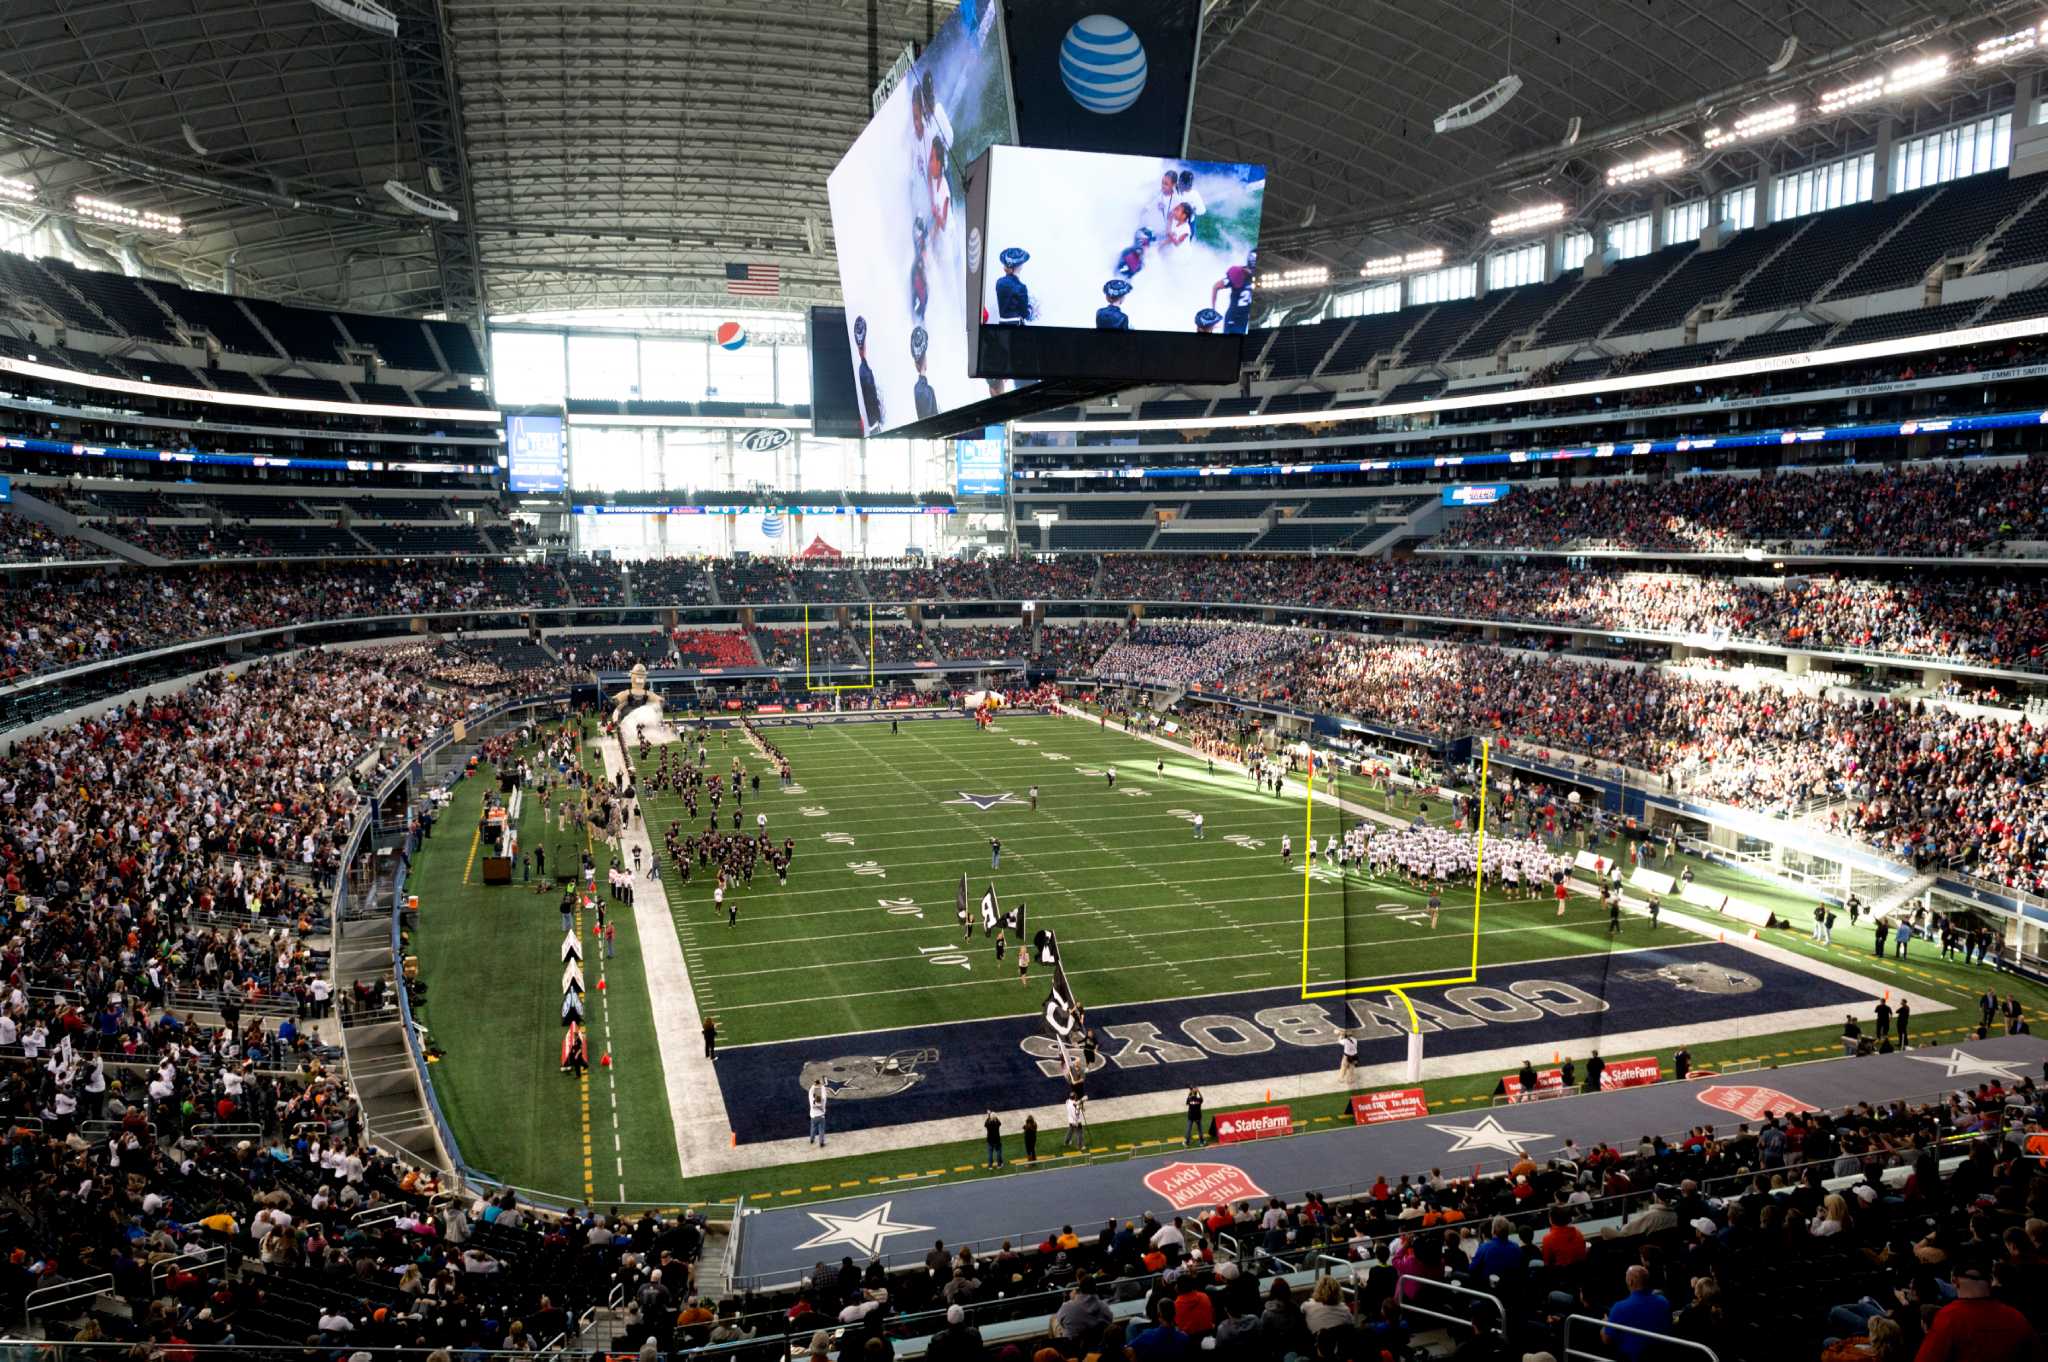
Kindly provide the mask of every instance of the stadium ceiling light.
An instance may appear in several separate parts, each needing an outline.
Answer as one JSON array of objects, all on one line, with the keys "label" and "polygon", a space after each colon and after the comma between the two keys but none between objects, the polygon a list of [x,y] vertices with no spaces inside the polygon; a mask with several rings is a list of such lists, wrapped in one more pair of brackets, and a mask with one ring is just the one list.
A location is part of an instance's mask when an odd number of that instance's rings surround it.
[{"label": "stadium ceiling light", "polygon": [[398,33],[398,21],[394,12],[373,0],[312,0],[317,8],[354,25],[390,38],[395,38]]},{"label": "stadium ceiling light", "polygon": [[1832,114],[1883,98],[1888,98],[1938,83],[1949,76],[1951,59],[1948,54],[1937,54],[1902,65],[1881,76],[1875,76],[1823,93],[1817,106],[1822,114]]},{"label": "stadium ceiling light", "polygon": [[1372,278],[1403,274],[1440,267],[1445,261],[1445,251],[1440,247],[1368,259],[1360,270],[1361,277]]},{"label": "stadium ceiling light", "polygon": [[73,197],[73,208],[84,217],[111,225],[168,235],[181,235],[184,229],[182,219],[175,215],[140,209],[79,193]]},{"label": "stadium ceiling light", "polygon": [[10,177],[0,176],[0,200],[22,203],[33,203],[38,195],[35,185],[29,181]]},{"label": "stadium ceiling light", "polygon": [[1973,61],[1975,65],[1986,65],[2013,59],[2044,46],[2048,46],[2048,19],[2044,19],[2041,23],[2026,29],[1992,38],[1978,44],[1974,50]]},{"label": "stadium ceiling light", "polygon": [[1491,234],[1496,237],[1513,235],[1561,222],[1567,213],[1563,203],[1550,203],[1531,206],[1493,218],[1490,226]]},{"label": "stadium ceiling light", "polygon": [[1270,276],[1261,274],[1259,281],[1262,285],[1280,289],[1307,288],[1319,287],[1328,284],[1330,277],[1330,270],[1322,265],[1284,270]]},{"label": "stadium ceiling light", "polygon": [[1433,126],[1439,134],[1472,126],[1493,115],[1519,92],[1523,84],[1521,77],[1511,74],[1504,77],[1479,95],[1452,107],[1436,117]]},{"label": "stadium ceiling light", "polygon": [[1752,112],[1739,117],[1726,127],[1709,127],[1704,135],[1703,144],[1709,150],[1750,141],[1786,130],[1797,124],[1801,112],[1798,104],[1788,102]]},{"label": "stadium ceiling light", "polygon": [[420,216],[451,222],[459,220],[459,213],[454,207],[442,201],[420,193],[394,178],[386,181],[383,187],[388,196],[412,213]]},{"label": "stadium ceiling light", "polygon": [[1672,175],[1684,167],[1686,157],[1683,150],[1669,150],[1648,155],[1616,166],[1608,171],[1606,181],[1609,188]]}]

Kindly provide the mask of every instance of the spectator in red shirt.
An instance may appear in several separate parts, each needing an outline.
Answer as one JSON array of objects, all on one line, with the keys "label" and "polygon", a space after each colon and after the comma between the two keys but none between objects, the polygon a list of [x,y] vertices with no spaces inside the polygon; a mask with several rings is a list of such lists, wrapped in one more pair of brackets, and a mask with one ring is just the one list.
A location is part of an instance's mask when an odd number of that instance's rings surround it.
[{"label": "spectator in red shirt", "polygon": [[1213,1332],[1215,1323],[1213,1303],[1194,1273],[1182,1273],[1174,1303],[1173,1325],[1193,1340],[1198,1340]]},{"label": "spectator in red shirt", "polygon": [[1979,1256],[1958,1261],[1950,1276],[1958,1296],[1936,1313],[1914,1362],[2036,1362],[2044,1356],[2039,1336],[2021,1311],[1991,1297],[1991,1269]]},{"label": "spectator in red shirt", "polygon": [[1583,1263],[1589,1254],[1588,1244],[1580,1230],[1570,1222],[1570,1213],[1566,1207],[1553,1207],[1549,1213],[1550,1227],[1541,1243],[1542,1259],[1546,1268],[1554,1272],[1572,1269]]}]

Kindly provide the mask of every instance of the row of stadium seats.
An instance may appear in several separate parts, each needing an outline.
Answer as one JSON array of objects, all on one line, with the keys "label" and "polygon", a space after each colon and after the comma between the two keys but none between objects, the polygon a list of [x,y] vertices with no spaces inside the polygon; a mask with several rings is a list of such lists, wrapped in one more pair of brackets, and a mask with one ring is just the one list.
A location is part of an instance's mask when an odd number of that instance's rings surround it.
[{"label": "row of stadium seats", "polygon": [[0,259],[0,309],[64,325],[68,329],[162,345],[181,345],[209,335],[225,352],[261,360],[284,360],[332,365],[354,363],[346,352],[372,351],[384,366],[405,371],[482,377],[489,371],[467,328],[455,323],[301,308],[254,297],[231,297],[108,272],[82,270],[58,259],[31,259],[9,253]]},{"label": "row of stadium seats", "polygon": [[[1359,615],[1427,617],[1454,626],[1502,623],[1684,643],[1748,644],[1894,660],[2048,672],[2048,617],[2032,584],[1993,571],[1915,570],[1890,575],[1724,576],[1517,564],[1432,556],[1390,561],[1352,556],[1120,555],[1100,560],[1006,565],[998,580],[1017,599],[1074,599],[1343,611]],[[377,614],[687,605],[635,592],[614,563],[578,561],[555,565],[456,558],[386,565],[310,564],[286,570],[243,567],[55,575],[0,587],[9,615],[0,632],[1,677],[19,678],[156,648],[255,630]],[[968,656],[970,634],[958,626],[926,631],[885,622],[875,628],[881,660],[924,660],[943,638],[943,657]],[[854,662],[866,661],[866,624],[857,614],[846,631],[819,636]],[[801,633],[781,628],[764,635],[764,653],[785,642],[795,649],[785,661],[801,662]],[[151,541],[162,552],[200,548],[195,538]],[[1026,648],[1005,635],[989,638],[1019,657]],[[245,541],[214,541],[216,552],[250,545]]]}]

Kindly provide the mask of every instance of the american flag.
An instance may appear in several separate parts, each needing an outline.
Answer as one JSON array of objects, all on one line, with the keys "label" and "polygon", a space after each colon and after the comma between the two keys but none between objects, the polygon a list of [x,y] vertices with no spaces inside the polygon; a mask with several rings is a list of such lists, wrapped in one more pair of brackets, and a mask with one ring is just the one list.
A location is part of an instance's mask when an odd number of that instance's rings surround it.
[{"label": "american flag", "polygon": [[726,292],[733,296],[755,296],[772,297],[779,295],[779,266],[751,263],[729,263],[725,266]]}]

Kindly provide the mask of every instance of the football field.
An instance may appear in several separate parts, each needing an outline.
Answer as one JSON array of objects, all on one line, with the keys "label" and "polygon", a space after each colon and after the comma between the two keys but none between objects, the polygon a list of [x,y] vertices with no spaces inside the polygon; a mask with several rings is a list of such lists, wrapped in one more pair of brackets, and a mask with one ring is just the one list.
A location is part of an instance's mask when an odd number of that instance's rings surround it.
[{"label": "football field", "polygon": [[[651,919],[616,911],[617,958],[593,961],[592,1028],[613,1061],[581,1080],[557,1072],[559,933],[552,890],[484,887],[473,880],[474,837],[435,837],[415,862],[424,902],[417,943],[433,987],[424,1015],[446,1057],[432,1068],[441,1103],[472,1165],[551,1195],[659,1204],[705,1187],[789,1198],[896,1176],[973,1172],[923,1152],[972,1135],[992,1107],[1015,1129],[1027,1109],[1055,1136],[1065,1086],[1040,1014],[1052,973],[1036,961],[1020,984],[1014,937],[1001,960],[980,922],[980,898],[992,885],[1003,913],[1024,906],[1027,936],[1047,928],[1102,1048],[1088,1093],[1104,1128],[1147,1133],[1192,1081],[1211,1090],[1215,1108],[1307,1099],[1318,1122],[1343,1098],[1334,1070],[1335,1027],[1353,1027],[1365,1065],[1399,1065],[1410,1017],[1385,991],[1390,982],[1466,978],[1470,985],[1416,985],[1434,1087],[1458,1103],[1531,1054],[1547,1060],[1625,1043],[1633,1055],[1684,1043],[1742,1059],[1772,1038],[1820,1029],[1882,990],[1848,951],[1848,974],[1777,949],[1776,958],[1629,913],[1615,936],[1595,898],[1529,901],[1488,893],[1476,912],[1470,887],[1449,889],[1433,926],[1425,888],[1320,864],[1305,877],[1302,852],[1361,817],[1318,800],[1312,822],[1298,779],[1278,797],[1199,757],[1070,716],[1003,715],[989,732],[961,718],[827,721],[761,729],[793,765],[789,789],[737,728],[686,733],[669,760],[704,743],[709,771],[760,774],[740,818],[797,847],[786,886],[766,867],[734,891],[738,923],[712,908],[712,875],[698,868],[685,886],[666,864]],[[831,1163],[778,1187],[749,1171],[806,1161],[804,1090],[822,1077],[833,1095]],[[660,747],[635,760],[650,844],[687,815],[680,796],[652,788]],[[554,863],[584,845],[609,865],[607,844],[575,833],[570,846],[529,806],[524,825]],[[470,827],[485,781],[460,783],[447,826]],[[721,1045],[715,1066],[695,1054],[697,1016],[716,1018]],[[1356,782],[1338,791],[1347,804],[1382,811],[1381,793]],[[617,761],[613,738],[586,748],[588,770]],[[968,882],[969,931],[956,917],[962,874]],[[1935,979],[1919,968],[1895,982],[1925,989]],[[1418,813],[1412,798],[1387,811],[1405,821]]]},{"label": "football field", "polygon": [[[707,739],[711,770],[726,771],[734,754],[764,778],[742,811],[746,831],[764,811],[772,838],[794,837],[797,851],[786,887],[765,869],[738,891],[739,924],[713,909],[711,878],[700,868],[686,887],[663,875],[700,1010],[717,1018],[725,1045],[762,1043],[1036,1012],[1050,972],[1035,966],[1020,984],[1014,940],[1000,962],[980,924],[979,899],[992,885],[1003,912],[1025,903],[1027,935],[1051,928],[1076,996],[1086,1007],[1301,985],[1305,948],[1311,989],[1466,973],[1471,967],[1475,908],[1470,887],[1450,890],[1432,927],[1423,889],[1317,863],[1304,888],[1304,847],[1358,821],[1320,802],[1309,825],[1302,784],[1290,779],[1282,796],[1259,792],[1245,776],[1116,730],[1069,718],[1004,715],[989,732],[958,720],[823,724],[763,730],[791,761],[795,785],[783,792],[763,759],[736,733],[715,730]],[[1575,899],[1562,919],[1551,904],[1490,897],[1478,909],[1482,965],[1606,952],[1614,941],[1596,901]],[[657,846],[670,820],[689,825],[679,796],[650,789],[654,756],[639,761],[648,829]],[[964,935],[957,913],[961,875],[967,876],[970,931]],[[1293,838],[1292,863],[1281,859],[1282,837]],[[1345,791],[1378,805],[1377,792]]]}]

